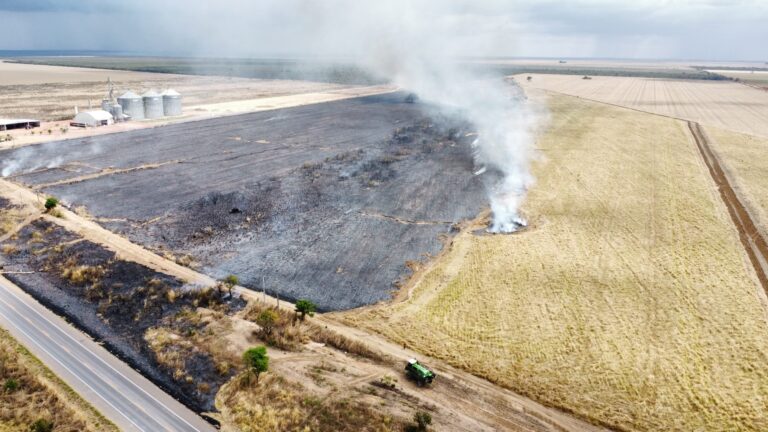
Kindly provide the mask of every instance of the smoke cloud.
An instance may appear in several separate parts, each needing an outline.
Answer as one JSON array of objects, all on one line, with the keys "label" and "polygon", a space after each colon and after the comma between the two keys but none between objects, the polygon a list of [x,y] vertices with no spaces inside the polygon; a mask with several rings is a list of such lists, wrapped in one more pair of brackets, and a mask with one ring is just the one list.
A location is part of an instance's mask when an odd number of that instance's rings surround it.
[{"label": "smoke cloud", "polygon": [[[0,160],[0,177],[6,177],[22,173],[27,173],[43,169],[51,169],[60,167],[65,162],[64,157],[60,156],[55,143],[42,144],[44,145],[26,147],[14,152],[11,158]],[[75,150],[68,153],[67,158],[73,160],[80,157],[93,155],[101,153],[101,146],[94,143]]]},{"label": "smoke cloud", "polygon": [[[481,73],[462,64],[457,57],[467,51],[466,29],[457,28],[454,15],[441,15],[434,12],[439,9],[435,1],[391,1],[374,4],[342,0],[322,2],[317,13],[325,24],[316,29],[318,35],[323,35],[323,44],[343,44],[344,39],[356,41],[355,53],[361,65],[390,79],[393,83],[418,95],[420,99],[438,106],[452,114],[458,114],[470,121],[477,129],[478,137],[474,144],[476,175],[488,176],[486,182],[493,218],[489,232],[513,232],[527,223],[519,216],[520,204],[533,180],[529,169],[535,130],[541,118],[540,108],[534,109],[519,89],[499,76]],[[477,45],[476,52],[482,52],[485,46],[497,44],[508,36],[492,32],[483,32],[487,36],[471,39]]]},{"label": "smoke cloud", "polygon": [[[143,47],[164,47],[171,51],[183,45],[184,52],[202,57],[262,57],[268,53],[284,53],[289,56],[306,56],[347,63],[355,63],[403,88],[416,93],[421,100],[468,119],[477,128],[478,136],[475,147],[475,170],[487,186],[493,221],[489,229],[494,232],[510,232],[523,224],[518,213],[520,204],[533,180],[529,170],[534,131],[541,116],[524,96],[500,76],[480,73],[463,65],[458,59],[465,56],[479,56],[514,51],[518,37],[507,17],[512,9],[507,2],[499,0],[390,0],[383,2],[365,2],[353,0],[220,0],[214,3],[206,2],[136,0],[132,2],[114,3],[105,11],[101,2],[90,2],[81,15],[93,12],[95,16],[112,15],[114,22],[132,22],[129,38],[139,51]],[[2,162],[2,176],[38,167],[39,155],[33,160],[27,155],[19,160]],[[78,27],[91,21],[79,19]]]}]

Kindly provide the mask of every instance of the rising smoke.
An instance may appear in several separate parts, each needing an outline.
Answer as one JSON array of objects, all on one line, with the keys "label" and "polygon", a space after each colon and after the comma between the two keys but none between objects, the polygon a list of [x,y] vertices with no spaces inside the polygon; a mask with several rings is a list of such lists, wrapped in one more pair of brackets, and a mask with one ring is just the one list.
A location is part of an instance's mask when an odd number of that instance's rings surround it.
[{"label": "rising smoke", "polygon": [[[527,224],[519,215],[520,205],[526,191],[533,181],[529,168],[535,131],[542,116],[539,107],[534,108],[519,90],[499,76],[480,72],[457,57],[468,52],[482,53],[487,44],[494,45],[509,38],[506,34],[486,30],[480,23],[478,29],[485,37],[466,39],[466,30],[459,27],[467,25],[473,20],[458,20],[460,8],[452,14],[437,13],[440,9],[435,1],[390,1],[373,4],[342,0],[321,3],[326,7],[321,11],[322,23],[330,24],[318,29],[318,34],[325,35],[325,44],[340,44],[344,40],[355,40],[359,45],[356,52],[363,66],[390,79],[394,84],[418,94],[420,98],[454,114],[459,114],[471,122],[477,130],[478,137],[473,145],[475,152],[476,175],[489,176],[485,182],[493,215],[490,232],[512,232]],[[501,176],[490,177],[493,172]]]},{"label": "rising smoke", "polygon": [[[0,177],[6,177],[18,174],[31,172],[42,169],[58,168],[65,162],[64,157],[60,155],[60,151],[56,148],[57,144],[52,143],[35,146],[27,147],[14,152],[12,157],[0,159]],[[75,160],[80,157],[98,154],[101,152],[101,146],[95,143],[86,146],[82,146],[71,151],[67,155],[68,159]]]},{"label": "rising smoke", "polygon": [[[267,52],[298,56],[312,56],[326,60],[330,58],[345,63],[353,62],[407,90],[417,93],[420,99],[462,116],[474,124],[479,135],[475,147],[476,174],[484,177],[493,217],[489,232],[511,232],[525,224],[518,212],[526,191],[533,181],[529,168],[535,129],[544,117],[541,107],[535,107],[499,75],[478,73],[479,67],[468,67],[460,58],[514,53],[516,26],[508,21],[515,7],[505,0],[390,0],[377,2],[350,0],[221,0],[212,7],[178,0],[163,2],[139,0],[150,8],[149,15],[177,17],[178,25],[168,30],[188,48],[191,42],[196,45],[197,55],[238,57],[259,56]],[[161,28],[168,28],[169,22],[164,21]]]},{"label": "rising smoke", "polygon": [[[539,106],[535,108],[500,76],[478,73],[479,67],[469,67],[458,58],[503,53],[512,54],[515,43],[514,27],[505,21],[510,11],[509,1],[497,0],[392,0],[375,2],[348,0],[220,0],[214,3],[205,2],[138,0],[111,6],[116,19],[131,23],[133,46],[125,48],[139,52],[155,49],[172,51],[184,48],[184,52],[203,57],[262,57],[271,53],[283,53],[288,56],[310,56],[357,64],[407,90],[417,93],[420,99],[469,120],[478,131],[475,149],[475,174],[482,176],[487,188],[493,219],[489,231],[510,233],[524,224],[518,213],[522,199],[533,180],[529,170],[534,132],[542,116]],[[53,164],[30,154],[16,160],[1,162],[2,175]]]}]

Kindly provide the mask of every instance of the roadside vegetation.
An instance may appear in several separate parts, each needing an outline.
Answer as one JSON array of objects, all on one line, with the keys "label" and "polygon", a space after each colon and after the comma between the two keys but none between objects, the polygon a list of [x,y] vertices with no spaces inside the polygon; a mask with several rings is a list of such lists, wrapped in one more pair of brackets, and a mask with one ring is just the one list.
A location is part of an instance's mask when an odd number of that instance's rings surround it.
[{"label": "roadside vegetation", "polygon": [[4,330],[0,328],[0,432],[30,431],[35,432],[72,431],[85,432],[117,432],[117,428],[74,392]]},{"label": "roadside vegetation", "polygon": [[28,216],[32,214],[31,209],[13,204],[10,200],[0,197],[0,237],[11,231]]}]

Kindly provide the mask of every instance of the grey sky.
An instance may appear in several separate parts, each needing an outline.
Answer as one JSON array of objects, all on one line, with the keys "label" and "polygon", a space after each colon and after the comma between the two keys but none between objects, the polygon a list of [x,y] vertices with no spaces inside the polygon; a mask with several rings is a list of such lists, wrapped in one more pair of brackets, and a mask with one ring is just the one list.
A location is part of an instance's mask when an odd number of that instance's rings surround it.
[{"label": "grey sky", "polygon": [[105,50],[221,56],[297,55],[358,55],[373,39],[356,36],[378,26],[403,27],[412,22],[422,28],[436,28],[435,34],[451,34],[450,43],[438,48],[452,55],[482,55],[536,57],[603,57],[726,60],[768,60],[768,0],[639,0],[622,2],[599,0],[552,1],[452,0],[377,1],[333,0],[227,0],[207,1],[159,0],[0,0],[0,49],[52,49]]}]

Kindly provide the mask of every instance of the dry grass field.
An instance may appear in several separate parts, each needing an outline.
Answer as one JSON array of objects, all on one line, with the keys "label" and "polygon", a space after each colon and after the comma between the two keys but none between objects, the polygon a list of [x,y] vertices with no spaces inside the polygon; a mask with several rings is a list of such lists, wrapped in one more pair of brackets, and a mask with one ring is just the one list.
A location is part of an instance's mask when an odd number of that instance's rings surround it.
[{"label": "dry grass field", "polygon": [[709,126],[706,130],[719,156],[728,170],[729,176],[737,192],[745,203],[756,222],[763,231],[763,236],[768,237],[768,139],[729,131]]},{"label": "dry grass field", "polygon": [[114,81],[117,96],[130,89],[139,94],[151,88],[160,91],[172,87],[183,95],[185,108],[201,105],[307,93],[338,90],[351,87],[335,84],[302,81],[268,80],[207,76],[197,76],[121,71],[38,65],[25,65],[0,62],[0,117],[23,118],[35,118],[43,120],[54,120],[71,119],[74,115],[74,105],[86,110],[90,101],[93,108],[98,108],[102,99],[107,93],[107,77]]},{"label": "dry grass field", "polygon": [[610,77],[594,77],[588,81],[579,76],[536,74],[530,82],[525,78],[529,75],[517,75],[515,79],[527,88],[532,87],[604,102],[644,111],[696,121],[706,126],[712,126],[758,136],[768,137],[768,93],[742,84],[721,81],[671,80],[644,78]]},{"label": "dry grass field", "polygon": [[527,231],[506,237],[460,233],[444,256],[420,277],[406,301],[336,315],[340,320],[382,333],[393,340],[466,369],[543,402],[619,430],[657,431],[662,430],[768,430],[768,319],[765,297],[747,260],[729,216],[698,153],[685,123],[565,96],[550,96],[551,123],[537,144],[543,156],[534,169],[538,180],[523,209],[533,223]]},{"label": "dry grass field", "polygon": [[36,422],[52,422],[55,431],[116,432],[117,428],[98,413],[46,368],[24,348],[20,345],[4,330],[0,329],[0,432],[10,432],[34,430],[29,427]]}]

